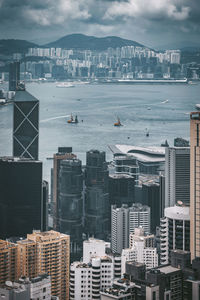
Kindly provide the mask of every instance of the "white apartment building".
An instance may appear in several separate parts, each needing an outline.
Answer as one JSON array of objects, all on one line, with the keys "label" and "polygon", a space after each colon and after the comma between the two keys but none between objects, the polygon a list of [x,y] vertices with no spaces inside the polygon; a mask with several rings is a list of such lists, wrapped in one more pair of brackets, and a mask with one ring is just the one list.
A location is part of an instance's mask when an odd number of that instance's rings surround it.
[{"label": "white apartment building", "polygon": [[113,253],[117,253],[121,254],[122,249],[129,248],[129,239],[130,233],[134,233],[135,229],[141,226],[144,230],[145,234],[150,234],[150,207],[143,205],[139,203],[136,203],[129,207],[126,205],[122,205],[122,207],[118,208],[114,205],[112,206],[111,211],[111,245]]},{"label": "white apartment building", "polygon": [[127,261],[135,261],[140,263],[145,264],[147,269],[150,269],[158,266],[158,255],[157,250],[154,246],[154,235],[145,235],[144,233],[144,229],[140,227],[140,228],[135,229],[135,234],[131,234],[130,243],[130,248],[124,249],[122,250],[121,265],[121,272],[122,277],[125,272],[125,266]]},{"label": "white apartment building", "polygon": [[160,257],[160,261],[162,265],[168,264],[170,261],[170,251],[173,250],[178,249],[186,251],[190,251],[190,207],[185,205],[181,204],[171,207],[165,208],[164,213],[165,217],[161,219],[160,228],[160,248],[161,252]]},{"label": "white apartment building", "polygon": [[71,264],[70,271],[70,300],[79,300],[83,299],[87,300],[100,299],[100,290],[103,288],[109,288],[112,284],[114,278],[120,278],[121,274],[121,256],[115,256],[109,251],[107,251],[107,246],[110,246],[110,244],[103,241],[92,238],[91,237],[88,241],[84,241],[83,246],[83,262],[75,262]]}]

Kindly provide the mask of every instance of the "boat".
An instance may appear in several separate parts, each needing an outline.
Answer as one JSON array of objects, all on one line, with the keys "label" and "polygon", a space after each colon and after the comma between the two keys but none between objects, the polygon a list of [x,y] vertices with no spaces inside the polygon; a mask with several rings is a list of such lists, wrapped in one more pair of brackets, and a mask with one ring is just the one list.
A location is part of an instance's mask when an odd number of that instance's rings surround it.
[{"label": "boat", "polygon": [[146,137],[149,137],[149,132],[146,127]]},{"label": "boat", "polygon": [[67,123],[72,124],[77,124],[78,122],[78,118],[76,114],[75,119],[71,113],[71,116],[69,120],[68,119]]},{"label": "boat", "polygon": [[195,107],[197,110],[200,110],[200,104],[196,104]]},{"label": "boat", "polygon": [[62,83],[58,83],[56,86],[56,87],[61,88],[65,88],[74,87],[74,85],[69,82],[60,82]]},{"label": "boat", "polygon": [[123,125],[121,124],[120,119],[118,116],[117,120],[118,121],[114,123],[114,126],[118,127]]}]

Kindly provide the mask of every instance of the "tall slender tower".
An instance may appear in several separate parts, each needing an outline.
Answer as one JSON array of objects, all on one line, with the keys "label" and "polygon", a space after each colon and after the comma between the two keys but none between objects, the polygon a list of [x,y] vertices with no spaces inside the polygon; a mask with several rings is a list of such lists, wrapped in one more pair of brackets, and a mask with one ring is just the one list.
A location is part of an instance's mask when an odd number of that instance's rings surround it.
[{"label": "tall slender tower", "polygon": [[85,228],[87,236],[94,236],[97,238],[106,240],[109,233],[109,226],[110,228],[109,219],[110,221],[109,214],[110,209],[109,206],[108,179],[108,170],[105,158],[105,152],[101,152],[97,150],[92,150],[87,152],[86,160],[85,183],[86,187],[85,192]]},{"label": "tall slender tower", "polygon": [[61,161],[60,167],[59,178],[59,183],[58,206],[58,217],[57,221],[58,229],[61,233],[68,234],[70,235],[71,261],[80,260],[82,253],[82,231],[83,201],[82,191],[83,189],[83,175],[82,170],[81,161],[77,159],[66,159]]},{"label": "tall slender tower", "polygon": [[196,257],[200,257],[200,112],[191,112],[190,117],[190,146],[191,144],[190,153],[190,223],[190,243],[191,259],[195,259]]},{"label": "tall slender tower", "polygon": [[52,196],[53,214],[53,226],[55,230],[58,230],[58,205],[59,185],[59,177],[60,167],[61,161],[65,159],[69,159],[76,158],[76,154],[75,156],[72,152],[72,147],[60,147],[59,146],[58,151],[53,157],[53,161],[52,180],[52,190],[53,198]]},{"label": "tall slender tower", "polygon": [[38,153],[39,131],[39,100],[33,96],[24,89],[16,92],[14,101],[13,120],[13,156],[29,158],[33,159],[38,160]]},{"label": "tall slender tower", "polygon": [[9,91],[16,91],[20,80],[20,62],[16,62],[16,61],[12,63],[10,63],[9,68]]}]

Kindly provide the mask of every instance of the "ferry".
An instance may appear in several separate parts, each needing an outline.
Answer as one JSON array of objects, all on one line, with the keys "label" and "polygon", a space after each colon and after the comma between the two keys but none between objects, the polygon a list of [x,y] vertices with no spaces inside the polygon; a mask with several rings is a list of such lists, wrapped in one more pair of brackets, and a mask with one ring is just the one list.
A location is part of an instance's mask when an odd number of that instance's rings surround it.
[{"label": "ferry", "polygon": [[56,86],[56,87],[61,88],[65,88],[74,87],[74,85],[72,83],[68,82],[60,82],[62,83],[58,83]]},{"label": "ferry", "polygon": [[121,122],[120,121],[119,116],[117,119],[117,122],[114,123],[114,126],[118,127],[122,126]]},{"label": "ferry", "polygon": [[196,104],[195,107],[197,110],[200,110],[200,104]]}]

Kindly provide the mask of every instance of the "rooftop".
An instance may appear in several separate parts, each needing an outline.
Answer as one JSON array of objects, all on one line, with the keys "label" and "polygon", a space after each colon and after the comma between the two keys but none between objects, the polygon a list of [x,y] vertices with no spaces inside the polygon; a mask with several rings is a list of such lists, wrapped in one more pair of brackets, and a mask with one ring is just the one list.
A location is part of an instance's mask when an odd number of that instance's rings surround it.
[{"label": "rooftop", "polygon": [[37,102],[40,101],[28,92],[25,90],[23,91],[16,91],[14,101],[17,102]]},{"label": "rooftop", "polygon": [[116,155],[125,154],[123,155],[128,155],[132,156],[138,160],[144,162],[157,163],[166,161],[165,160],[165,147],[158,147],[154,146],[150,147],[141,147],[129,145],[123,145],[118,144],[114,145],[109,145],[110,150]]}]

